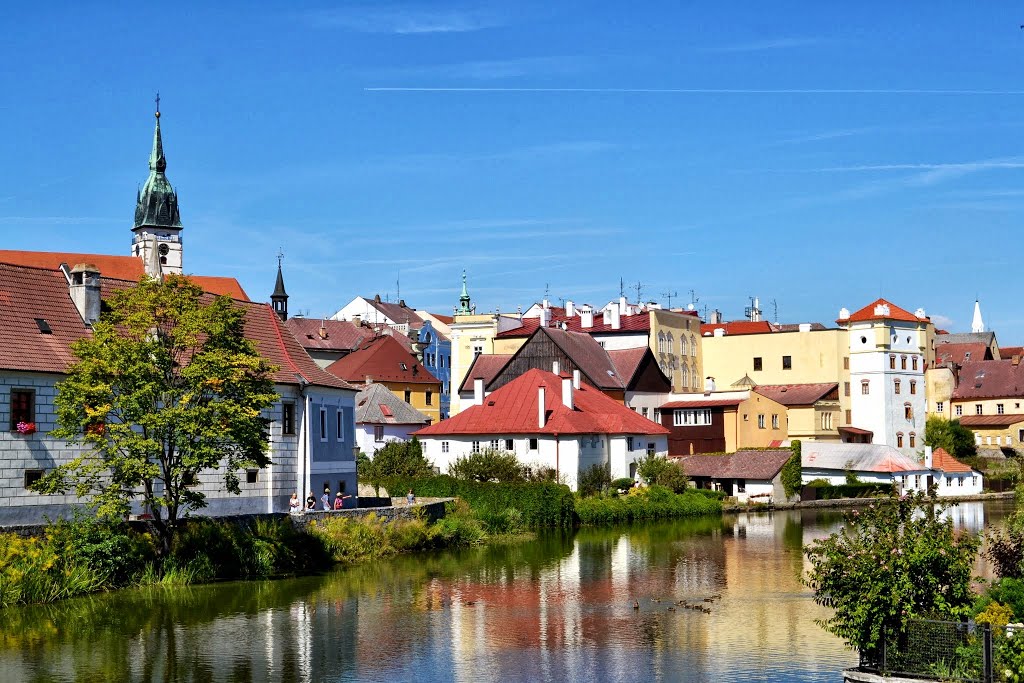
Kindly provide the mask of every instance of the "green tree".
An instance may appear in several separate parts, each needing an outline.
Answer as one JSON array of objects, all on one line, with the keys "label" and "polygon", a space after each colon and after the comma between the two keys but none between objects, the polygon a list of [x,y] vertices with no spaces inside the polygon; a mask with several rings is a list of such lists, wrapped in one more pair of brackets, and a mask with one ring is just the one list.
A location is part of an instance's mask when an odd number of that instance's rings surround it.
[{"label": "green tree", "polygon": [[82,455],[50,472],[33,487],[41,493],[74,493],[92,502],[100,517],[124,519],[137,499],[152,516],[160,560],[167,557],[182,514],[206,506],[205,494],[193,487],[200,472],[220,467],[226,490],[240,494],[238,471],[243,468],[261,468],[270,464],[268,453],[268,420],[260,413],[277,399],[271,375],[274,370],[244,335],[244,311],[227,297],[210,298],[186,278],[173,275],[161,281],[147,279],[114,293],[106,303],[108,308],[93,328],[93,335],[71,344],[77,360],[72,364],[55,400],[58,427],[52,435],[86,447]]},{"label": "green tree", "polygon": [[956,534],[951,519],[941,514],[946,506],[932,504],[923,493],[874,504],[847,513],[845,528],[804,548],[811,565],[804,582],[815,591],[814,601],[834,610],[833,616],[818,622],[825,629],[872,658],[882,643],[883,631],[887,642],[894,643],[905,631],[909,620],[917,618],[959,619],[969,614],[975,597],[971,590],[972,570],[978,543],[972,533]]},{"label": "green tree", "polygon": [[459,457],[448,466],[448,474],[458,479],[477,481],[519,482],[526,479],[525,469],[513,453],[500,451],[492,449],[487,449],[477,453],[472,453],[465,457]]},{"label": "green tree", "polygon": [[781,475],[781,481],[787,498],[792,498],[800,493],[802,486],[802,449],[800,440],[793,440],[791,446],[792,455],[782,468]]},{"label": "green tree", "polygon": [[380,480],[396,477],[416,478],[434,476],[432,463],[423,456],[422,447],[416,436],[407,442],[396,441],[390,442],[376,452],[372,457],[373,465],[373,475]]},{"label": "green tree", "polygon": [[582,496],[589,496],[601,493],[609,487],[611,482],[610,471],[610,466],[606,464],[595,463],[583,471],[579,473],[577,484],[577,491]]},{"label": "green tree", "polygon": [[947,451],[950,455],[956,458],[970,457],[976,454],[975,436],[969,428],[962,426],[958,420],[947,420],[939,416],[932,416],[927,418],[925,427],[924,444],[935,449],[940,447]]},{"label": "green tree", "polygon": [[654,485],[664,486],[677,493],[685,492],[688,484],[688,480],[681,466],[664,457],[652,454],[643,457],[636,461],[637,467],[636,471],[642,481],[649,486]]}]

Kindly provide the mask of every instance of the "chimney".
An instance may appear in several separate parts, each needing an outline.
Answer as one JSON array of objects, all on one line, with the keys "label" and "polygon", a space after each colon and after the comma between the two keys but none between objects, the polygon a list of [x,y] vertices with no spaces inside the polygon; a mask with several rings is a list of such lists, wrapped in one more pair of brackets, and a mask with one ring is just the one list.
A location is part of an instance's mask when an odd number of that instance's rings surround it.
[{"label": "chimney", "polygon": [[811,329],[811,324],[809,323],[800,323],[799,326],[799,331],[802,332],[809,332]]},{"label": "chimney", "polygon": [[705,381],[705,393],[715,392],[716,388],[714,377],[708,376]]},{"label": "chimney", "polygon": [[574,390],[572,377],[567,374],[561,376],[562,384],[562,404],[570,410],[574,410]]},{"label": "chimney", "polygon": [[539,317],[539,327],[548,327],[550,320],[550,309],[546,306],[541,309]]},{"label": "chimney", "polygon": [[357,327],[361,326],[362,322],[361,315],[357,314],[352,316],[352,318],[351,322]]},{"label": "chimney", "polygon": [[483,404],[484,394],[484,383],[483,378],[477,377],[473,381],[474,395],[473,400],[473,404],[478,406]]},{"label": "chimney", "polygon": [[572,373],[573,381],[573,386],[577,391],[580,387],[581,379],[581,374],[579,370],[575,369]]},{"label": "chimney", "polygon": [[546,423],[545,387],[543,384],[538,386],[538,424],[539,428],[544,428]]},{"label": "chimney", "polygon": [[1019,354],[1014,354],[1011,358],[1011,365],[1017,367],[1015,366],[1019,366],[1021,359],[1021,355]]},{"label": "chimney", "polygon": [[93,264],[77,264],[70,272],[71,276],[70,295],[84,322],[89,325],[97,321],[100,315],[101,302],[100,295],[100,276],[99,269]]},{"label": "chimney", "polygon": [[541,303],[542,305],[542,309],[549,309],[550,307],[550,303],[548,299],[544,298]]},{"label": "chimney", "polygon": [[933,451],[931,446],[925,446],[924,451],[924,464],[926,469],[933,469]]},{"label": "chimney", "polygon": [[613,308],[611,312],[611,328],[617,330],[621,328],[621,320],[620,313],[619,309]]},{"label": "chimney", "polygon": [[610,325],[611,321],[611,307],[606,307],[602,310],[603,318],[603,324]]},{"label": "chimney", "polygon": [[628,314],[628,304],[627,300],[625,296],[620,296],[618,310],[620,315],[624,315]]},{"label": "chimney", "polygon": [[556,375],[560,375],[560,365],[558,360],[552,362],[552,373]]},{"label": "chimney", "polygon": [[723,323],[721,311],[716,309],[711,312],[711,318],[709,322],[712,324],[719,324]]},{"label": "chimney", "polygon": [[839,320],[847,320],[850,316],[850,311],[844,307],[840,309],[838,317]]},{"label": "chimney", "polygon": [[399,302],[399,306],[402,308],[406,308],[406,304],[404,300],[405,299],[400,299]]},{"label": "chimney", "polygon": [[581,328],[588,329],[593,327],[594,321],[594,315],[593,310],[590,306],[586,306],[580,309]]},{"label": "chimney", "polygon": [[325,321],[322,319],[320,327],[318,331],[318,335],[321,339],[325,339],[329,336],[325,325]]},{"label": "chimney", "polygon": [[721,327],[716,327],[713,331],[713,337],[723,337],[727,334],[725,328]]},{"label": "chimney", "polygon": [[567,317],[571,317],[575,315],[575,309],[573,301],[569,300],[566,300],[565,305],[565,313]]}]

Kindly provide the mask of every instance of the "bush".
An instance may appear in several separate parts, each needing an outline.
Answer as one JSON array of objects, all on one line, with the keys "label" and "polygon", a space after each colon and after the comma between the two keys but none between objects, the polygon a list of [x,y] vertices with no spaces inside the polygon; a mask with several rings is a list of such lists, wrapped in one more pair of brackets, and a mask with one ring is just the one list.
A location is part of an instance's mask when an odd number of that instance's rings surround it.
[{"label": "bush", "polygon": [[722,510],[720,501],[701,494],[692,489],[683,494],[677,494],[666,488],[658,485],[632,489],[628,495],[610,498],[600,497],[583,498],[576,502],[576,512],[582,525],[595,525],[625,523],[629,522],[686,517],[718,513]]},{"label": "bush", "polygon": [[649,485],[657,485],[666,487],[677,493],[682,493],[687,489],[688,479],[680,466],[663,457],[655,455],[647,455],[637,461],[637,473],[643,482]]},{"label": "bush", "polygon": [[[390,478],[412,478],[429,477],[434,475],[433,465],[423,456],[421,444],[416,436],[409,442],[392,441],[388,443],[374,454],[372,459],[364,454],[357,455],[357,475],[360,480],[373,486],[378,495],[382,482]],[[407,490],[405,489],[388,489],[392,490]]]},{"label": "bush", "polygon": [[123,587],[138,581],[156,555],[152,537],[132,530],[126,523],[99,519],[77,512],[72,520],[59,520],[51,525],[46,531],[47,538],[55,547],[60,555],[86,566],[101,579],[105,587],[112,588]]},{"label": "bush", "polygon": [[794,440],[791,445],[792,455],[787,461],[783,467],[781,473],[781,481],[787,498],[792,498],[800,493],[802,480],[802,449],[800,440]]},{"label": "bush", "polygon": [[614,479],[610,484],[610,488],[617,491],[629,491],[634,485],[634,479],[627,477]]},{"label": "bush", "polygon": [[22,603],[47,603],[104,589],[104,577],[91,570],[86,563],[61,552],[62,548],[51,538],[23,538],[11,533],[2,533],[0,537],[0,607]]},{"label": "bush", "polygon": [[894,643],[905,634],[910,619],[923,618],[958,620],[970,614],[973,599],[971,580],[977,541],[971,534],[957,534],[950,519],[942,514],[947,506],[937,505],[921,493],[847,512],[845,527],[827,538],[815,541],[804,550],[812,566],[804,582],[815,592],[814,601],[833,610],[832,616],[818,623],[829,632],[845,640],[848,646],[872,659],[882,645],[882,633]]},{"label": "bush", "polygon": [[611,485],[610,470],[610,466],[596,463],[579,474],[577,485],[577,492],[582,496],[592,496],[603,492]]},{"label": "bush", "polygon": [[458,458],[449,465],[448,474],[458,479],[482,482],[487,481],[510,482],[520,482],[526,479],[525,469],[513,453],[488,449],[481,452]]},{"label": "bush", "polygon": [[808,486],[816,489],[816,497],[820,500],[829,500],[847,498],[856,498],[890,496],[894,491],[894,485],[887,483],[862,483],[835,485],[831,484],[826,480],[816,480],[809,483]]},{"label": "bush", "polygon": [[522,514],[524,524],[529,527],[568,527],[574,523],[574,497],[567,486],[554,483],[537,483],[531,482],[511,483],[473,482],[442,475],[433,477],[416,479],[398,478],[383,482],[389,490],[407,490],[411,488],[418,497],[457,497],[463,499],[475,511],[485,510],[498,511],[514,508]]}]

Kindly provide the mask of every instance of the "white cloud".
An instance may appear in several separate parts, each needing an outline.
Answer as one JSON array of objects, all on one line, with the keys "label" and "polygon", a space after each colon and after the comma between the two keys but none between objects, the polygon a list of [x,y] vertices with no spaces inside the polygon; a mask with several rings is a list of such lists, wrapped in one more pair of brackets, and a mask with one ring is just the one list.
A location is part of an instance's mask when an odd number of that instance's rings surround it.
[{"label": "white cloud", "polygon": [[366,33],[379,33],[409,35],[420,34],[472,32],[504,25],[505,19],[492,11],[483,9],[454,9],[427,8],[402,5],[383,6],[373,5],[360,6],[308,12],[304,17],[314,26],[320,28],[337,28]]},{"label": "white cloud", "polygon": [[787,49],[819,45],[827,41],[820,38],[776,38],[722,46],[701,48],[706,52],[730,53],[741,52],[757,52],[781,49]]}]

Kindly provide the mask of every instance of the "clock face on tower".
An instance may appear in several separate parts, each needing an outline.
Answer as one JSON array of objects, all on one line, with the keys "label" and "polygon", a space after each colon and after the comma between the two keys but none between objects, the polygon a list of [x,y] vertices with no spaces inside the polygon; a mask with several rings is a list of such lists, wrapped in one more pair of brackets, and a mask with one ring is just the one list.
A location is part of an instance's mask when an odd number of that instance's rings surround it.
[{"label": "clock face on tower", "polygon": [[160,244],[158,248],[159,254],[162,256],[166,256],[169,252],[169,246],[166,244]]}]

